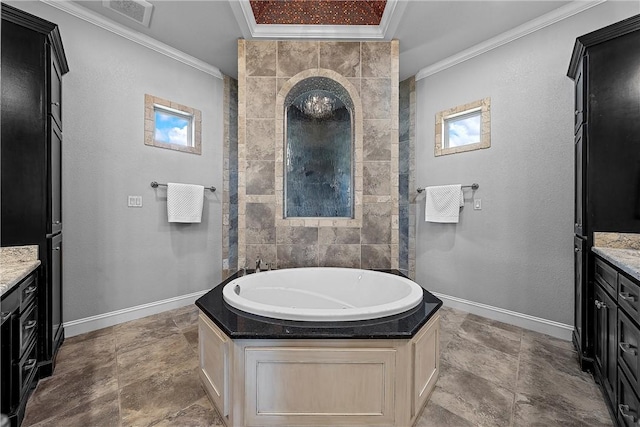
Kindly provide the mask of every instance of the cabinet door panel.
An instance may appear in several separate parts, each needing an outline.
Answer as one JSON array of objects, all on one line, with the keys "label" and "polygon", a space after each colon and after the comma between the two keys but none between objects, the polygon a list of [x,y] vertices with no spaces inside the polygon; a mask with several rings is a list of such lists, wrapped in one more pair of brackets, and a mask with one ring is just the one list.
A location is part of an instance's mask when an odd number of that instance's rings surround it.
[{"label": "cabinet door panel", "polygon": [[617,339],[618,351],[618,361],[620,366],[627,375],[629,381],[635,390],[638,390],[638,379],[640,364],[640,358],[638,354],[638,345],[640,341],[640,331],[627,315],[621,310],[618,311],[618,335]]},{"label": "cabinet door panel", "polygon": [[[584,272],[585,262],[585,254],[584,252],[585,240],[575,236],[574,241],[574,251],[575,285],[574,292],[575,302],[574,321],[576,337],[579,346],[582,347],[583,330],[584,322],[583,310],[584,298],[584,283],[585,277]],[[579,351],[583,350],[581,347]]]},{"label": "cabinet door panel", "polygon": [[617,318],[617,309],[616,305],[606,292],[600,286],[596,286],[594,303],[596,307],[595,314],[595,357],[596,367],[599,373],[601,381],[610,402],[616,402],[615,395],[617,352],[617,338],[616,334]]},{"label": "cabinet door panel", "polygon": [[580,62],[576,75],[575,80],[574,114],[574,132],[577,133],[584,120],[584,105],[585,81],[584,74],[587,68],[586,65],[589,58],[585,57]]},{"label": "cabinet door panel", "polygon": [[63,247],[62,236],[58,235],[51,240],[51,273],[50,277],[51,297],[50,305],[51,315],[51,338],[56,342],[61,331],[62,323],[62,265]]},{"label": "cabinet door panel", "polygon": [[585,173],[586,169],[584,151],[584,144],[583,135],[586,135],[586,129],[587,125],[584,125],[578,132],[575,137],[575,143],[574,147],[575,155],[575,189],[574,229],[574,233],[581,236],[585,234],[586,228],[584,222],[586,217],[585,212],[585,202],[584,191],[586,187],[586,178]]},{"label": "cabinet door panel", "polygon": [[50,78],[50,114],[53,119],[55,124],[62,130],[62,89],[61,72],[55,56],[52,52],[51,55]]},{"label": "cabinet door panel", "polygon": [[62,218],[61,195],[61,170],[62,140],[58,131],[54,129],[50,137],[50,157],[49,161],[50,169],[50,174],[49,178],[50,182],[49,223],[48,227],[51,234],[56,234],[62,230]]}]

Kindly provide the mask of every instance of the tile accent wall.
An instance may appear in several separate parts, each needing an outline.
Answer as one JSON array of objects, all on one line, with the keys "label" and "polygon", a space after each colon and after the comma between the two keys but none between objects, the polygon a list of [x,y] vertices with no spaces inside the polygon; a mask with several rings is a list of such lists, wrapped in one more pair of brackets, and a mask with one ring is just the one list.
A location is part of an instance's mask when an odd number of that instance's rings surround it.
[{"label": "tile accent wall", "polygon": [[[296,41],[252,41],[238,40],[238,265],[253,268],[256,258],[273,263],[279,268],[311,266],[331,266],[377,269],[399,268],[399,203],[398,182],[399,170],[398,121],[399,103],[398,42],[318,42]],[[283,219],[283,102],[288,90],[301,79],[313,76],[331,77],[350,91],[354,104],[363,106],[355,114],[356,133],[355,160],[356,215],[353,220],[313,219]]]},{"label": "tile accent wall", "polygon": [[399,201],[399,270],[411,278],[415,279],[415,265],[416,205],[415,158],[415,78],[411,77],[401,82],[399,88]]},{"label": "tile accent wall", "polygon": [[223,249],[223,280],[238,270],[238,81],[228,76],[224,76],[223,111],[224,115],[223,122],[223,196],[223,226],[222,231]]}]

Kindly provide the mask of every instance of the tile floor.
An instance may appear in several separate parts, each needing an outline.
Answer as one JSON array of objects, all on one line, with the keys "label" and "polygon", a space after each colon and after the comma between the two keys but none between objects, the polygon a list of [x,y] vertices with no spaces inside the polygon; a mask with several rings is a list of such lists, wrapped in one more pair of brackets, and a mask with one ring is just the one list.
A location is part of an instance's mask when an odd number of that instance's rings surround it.
[{"label": "tile floor", "polygon": [[[87,427],[112,426],[218,426],[223,424],[210,403],[197,375],[197,311],[193,305],[67,339],[60,350],[54,375],[41,381],[29,402],[23,426]],[[416,426],[592,426],[611,425],[609,414],[600,394],[590,375],[580,371],[570,343],[449,308],[443,308],[441,326],[441,373],[436,387]]]}]

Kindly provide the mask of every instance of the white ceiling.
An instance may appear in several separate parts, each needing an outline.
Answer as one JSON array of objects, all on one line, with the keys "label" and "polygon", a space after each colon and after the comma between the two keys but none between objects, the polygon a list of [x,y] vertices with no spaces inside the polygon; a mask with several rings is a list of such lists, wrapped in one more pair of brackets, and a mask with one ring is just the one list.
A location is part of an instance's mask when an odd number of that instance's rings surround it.
[{"label": "white ceiling", "polygon": [[[422,69],[530,21],[534,20],[572,2],[566,1],[532,1],[522,0],[500,1],[420,1],[399,0],[407,2],[394,33],[386,35],[385,39],[398,39],[400,43],[400,80],[410,77]],[[146,35],[220,69],[226,75],[237,77],[237,38],[244,38],[242,29],[235,17],[230,1],[225,0],[191,1],[149,0],[154,6],[149,29],[102,6],[102,1],[74,1],[83,7],[123,26]]]}]

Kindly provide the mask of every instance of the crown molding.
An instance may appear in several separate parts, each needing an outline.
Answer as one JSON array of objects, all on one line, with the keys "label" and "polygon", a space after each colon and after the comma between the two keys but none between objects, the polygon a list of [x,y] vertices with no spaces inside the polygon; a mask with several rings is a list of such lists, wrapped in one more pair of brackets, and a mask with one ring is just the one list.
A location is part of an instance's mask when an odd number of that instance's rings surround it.
[{"label": "crown molding", "polygon": [[379,25],[273,25],[257,24],[250,4],[249,0],[228,0],[245,39],[344,39],[369,39],[390,40],[397,27],[404,12],[408,0],[388,0]]},{"label": "crown molding", "polygon": [[415,79],[419,80],[435,74],[449,68],[523,37],[596,6],[607,0],[591,0],[587,1],[579,0],[575,0],[568,4],[512,29],[433,64],[422,69],[416,74]]},{"label": "crown molding", "polygon": [[147,48],[157,52],[191,67],[220,79],[224,78],[221,72],[218,68],[196,58],[146,35],[132,30],[113,21],[107,19],[87,9],[77,5],[67,0],[40,0],[41,2],[60,10],[85,21]]}]

